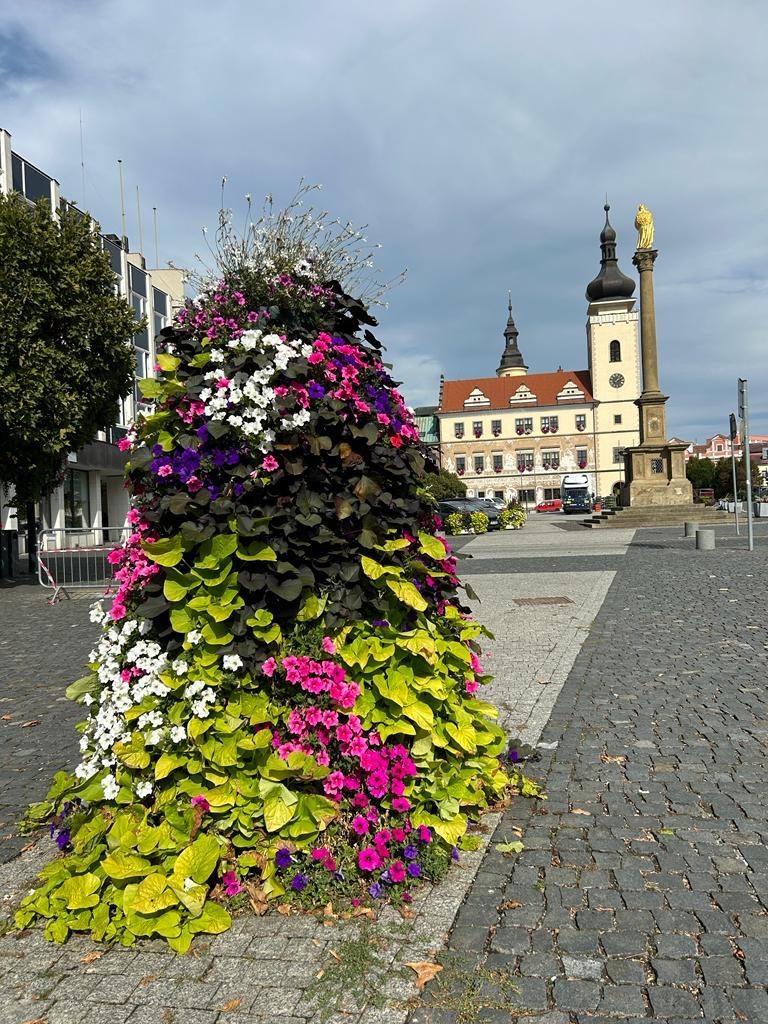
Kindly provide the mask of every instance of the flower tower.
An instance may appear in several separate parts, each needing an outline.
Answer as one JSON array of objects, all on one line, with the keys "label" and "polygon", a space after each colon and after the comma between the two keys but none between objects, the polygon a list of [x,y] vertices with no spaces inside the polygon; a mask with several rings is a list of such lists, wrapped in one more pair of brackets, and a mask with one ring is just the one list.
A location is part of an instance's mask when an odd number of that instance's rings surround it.
[{"label": "flower tower", "polygon": [[163,936],[175,951],[185,952],[195,934],[225,930],[241,891],[258,910],[279,899],[316,907],[331,898],[364,906],[386,897],[407,900],[417,878],[435,878],[454,856],[469,823],[507,788],[511,779],[499,760],[505,744],[492,707],[478,698],[482,628],[461,604],[456,565],[430,504],[419,492],[426,461],[412,418],[386,368],[368,309],[337,282],[350,265],[348,228],[333,242],[320,240],[309,216],[265,218],[246,244],[234,246],[224,219],[220,266],[164,334],[156,378],[142,383],[153,410],[137,422],[128,440],[132,535],[114,556],[117,588],[109,610],[94,609],[103,629],[87,675],[67,691],[85,705],[80,764],[73,774],[59,773],[46,801],[31,813],[50,825],[64,855],[51,862],[16,917],[21,928],[43,917],[48,938],[62,942],[71,931],[89,931],[95,939],[131,944],[142,936]]}]

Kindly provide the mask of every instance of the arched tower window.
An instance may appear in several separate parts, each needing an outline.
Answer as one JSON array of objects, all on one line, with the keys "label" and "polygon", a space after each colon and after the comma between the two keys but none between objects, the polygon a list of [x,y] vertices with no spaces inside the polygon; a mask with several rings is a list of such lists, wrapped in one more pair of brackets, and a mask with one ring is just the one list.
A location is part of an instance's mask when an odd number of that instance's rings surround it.
[{"label": "arched tower window", "polygon": [[614,340],[610,342],[609,353],[610,362],[621,362],[621,346],[619,340]]}]

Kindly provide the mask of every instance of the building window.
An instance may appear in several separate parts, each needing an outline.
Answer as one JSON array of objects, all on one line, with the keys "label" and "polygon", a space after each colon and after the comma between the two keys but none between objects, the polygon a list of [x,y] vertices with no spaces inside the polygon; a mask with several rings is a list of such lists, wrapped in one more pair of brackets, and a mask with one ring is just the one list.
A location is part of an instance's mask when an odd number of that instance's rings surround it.
[{"label": "building window", "polygon": [[483,421],[473,421],[472,428],[474,437],[478,438],[482,436],[483,432]]},{"label": "building window", "polygon": [[466,461],[464,456],[456,456],[456,471],[459,476],[463,476],[466,471]]},{"label": "building window", "polygon": [[618,425],[622,423],[622,416],[621,414],[617,414],[613,416],[614,424],[614,425]]},{"label": "building window", "polygon": [[620,447],[613,447],[613,463],[615,464],[623,462],[624,453],[624,449]]},{"label": "building window", "polygon": [[719,452],[723,452],[723,449],[724,451],[723,445],[718,444],[717,446],[716,444],[716,451]]},{"label": "building window", "polygon": [[542,464],[545,471],[553,471],[558,469],[560,465],[560,453],[559,449],[551,449],[542,451]]},{"label": "building window", "polygon": [[484,455],[474,455],[474,468],[476,473],[482,473],[484,470]]},{"label": "building window", "polygon": [[529,489],[523,488],[518,491],[518,501],[524,505],[535,504],[536,500],[535,489]]},{"label": "building window", "polygon": [[493,493],[493,497],[497,500],[504,500],[504,491],[502,490],[495,490]]},{"label": "building window", "polygon": [[534,468],[534,451],[519,451],[517,454],[517,468],[519,472],[532,472]]},{"label": "building window", "polygon": [[460,439],[464,437],[464,422],[454,422],[454,434],[455,438]]},{"label": "building window", "polygon": [[493,469],[496,474],[502,472],[503,466],[503,459],[502,454],[495,453],[492,457],[493,459]]},{"label": "building window", "polygon": [[582,414],[577,414],[575,418],[576,428],[579,431],[584,431],[586,428],[586,415]]},{"label": "building window", "polygon": [[516,418],[515,423],[515,427],[517,435],[530,434],[533,430],[533,418]]},{"label": "building window", "polygon": [[619,340],[611,340],[609,348],[609,354],[610,362],[621,362],[621,346]]},{"label": "building window", "polygon": [[547,501],[558,499],[560,499],[561,495],[560,489],[558,486],[553,488],[544,488],[544,500]]},{"label": "building window", "polygon": [[86,529],[90,527],[91,520],[88,472],[80,470],[70,469],[66,474],[63,487],[64,495],[65,529]]},{"label": "building window", "polygon": [[541,427],[542,433],[557,433],[559,426],[559,420],[558,416],[541,416]]},{"label": "building window", "polygon": [[494,437],[499,437],[502,432],[502,422],[499,418],[491,421],[491,425],[492,431]]},{"label": "building window", "polygon": [[587,457],[588,455],[587,449],[583,448],[576,448],[576,459],[578,466],[582,469],[586,468],[588,459]]}]

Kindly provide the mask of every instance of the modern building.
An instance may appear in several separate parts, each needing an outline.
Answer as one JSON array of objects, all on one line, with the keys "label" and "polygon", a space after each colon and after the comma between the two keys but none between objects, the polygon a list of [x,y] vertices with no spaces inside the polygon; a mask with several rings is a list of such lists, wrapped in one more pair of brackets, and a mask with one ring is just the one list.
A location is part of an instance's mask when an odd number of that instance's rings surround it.
[{"label": "modern building", "polygon": [[642,390],[638,320],[634,297],[635,282],[620,271],[616,254],[616,234],[609,221],[607,204],[605,222],[600,236],[601,264],[599,273],[587,287],[586,368],[531,373],[519,348],[519,333],[513,317],[511,299],[504,334],[505,346],[495,375],[461,380],[441,380],[437,417],[442,466],[465,478],[468,494],[520,500],[528,504],[559,497],[562,475],[572,472],[587,473],[592,492],[600,497],[617,491],[623,482],[624,449],[639,443],[639,413],[635,402]]},{"label": "modern building", "polygon": [[[63,484],[40,503],[37,517],[42,529],[75,530],[74,542],[84,544],[101,542],[104,530],[122,527],[129,507],[127,492],[123,488],[123,474],[126,457],[117,447],[117,442],[144,405],[136,382],[133,391],[118,407],[114,426],[80,451],[70,453]],[[138,319],[146,317],[147,325],[134,339],[135,359],[135,381],[154,374],[156,337],[170,323],[175,311],[184,301],[185,272],[177,269],[147,268],[143,254],[128,251],[128,240],[113,234],[100,235],[101,245],[110,258],[115,275],[115,288],[131,305]],[[0,128],[0,192],[18,191],[32,203],[47,199],[53,211],[74,206],[62,198],[59,182],[32,164],[13,149],[11,134]],[[4,495],[0,491],[0,527],[20,529],[22,541],[25,527],[23,508],[16,517],[10,514]]]},{"label": "modern building", "polygon": [[[717,461],[722,458],[731,458],[732,452],[731,438],[729,434],[717,434],[707,438],[703,444],[698,444],[694,442],[688,443],[684,453],[686,462],[695,457]],[[763,448],[768,447],[768,436],[762,435],[750,435],[749,442],[752,458],[761,457]],[[733,452],[738,460],[743,457],[743,446],[741,437],[737,434],[733,448]]]}]

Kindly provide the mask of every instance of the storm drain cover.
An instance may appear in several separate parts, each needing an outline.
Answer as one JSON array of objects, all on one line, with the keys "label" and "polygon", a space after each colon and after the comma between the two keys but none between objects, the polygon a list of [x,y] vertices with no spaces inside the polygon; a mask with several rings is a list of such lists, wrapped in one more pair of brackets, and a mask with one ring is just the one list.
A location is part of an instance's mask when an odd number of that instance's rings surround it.
[{"label": "storm drain cover", "polygon": [[563,596],[555,596],[553,597],[530,597],[513,599],[514,603],[521,606],[556,605],[564,605],[573,603],[573,601],[567,597]]}]

